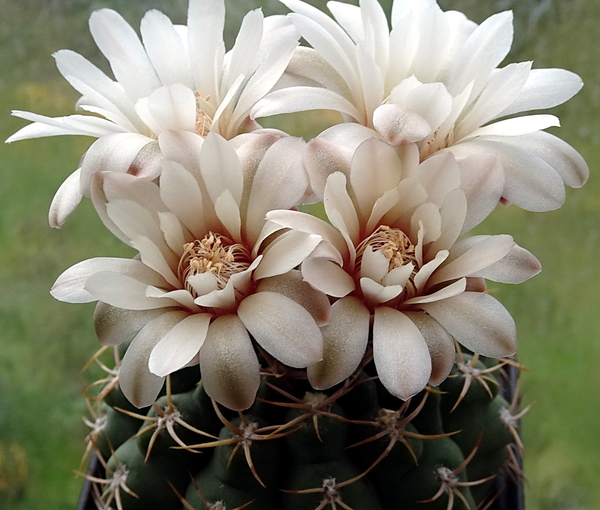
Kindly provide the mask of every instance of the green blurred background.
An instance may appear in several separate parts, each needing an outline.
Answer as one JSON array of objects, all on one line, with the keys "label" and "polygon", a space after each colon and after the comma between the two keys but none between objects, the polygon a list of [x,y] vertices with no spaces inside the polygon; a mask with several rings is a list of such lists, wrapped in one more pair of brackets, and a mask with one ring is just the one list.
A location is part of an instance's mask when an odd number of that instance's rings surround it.
[{"label": "green blurred background", "polygon": [[[540,259],[545,270],[531,281],[515,287],[495,285],[496,295],[514,315],[518,326],[520,360],[531,369],[522,379],[523,401],[536,403],[524,421],[527,510],[600,509],[600,370],[599,256],[600,250],[600,185],[596,168],[600,158],[600,0],[444,0],[442,8],[461,10],[477,22],[500,10],[514,9],[516,33],[510,61],[534,60],[534,67],[563,67],[578,73],[585,81],[583,92],[553,112],[560,116],[563,127],[553,131],[578,149],[589,162],[592,176],[583,190],[569,190],[566,205],[557,211],[535,215],[512,207],[498,209],[477,231],[490,234],[508,232]],[[55,302],[47,292],[58,275],[70,265],[92,256],[132,256],[131,252],[105,231],[86,201],[59,231],[48,228],[47,210],[55,190],[74,168],[91,140],[77,137],[59,137],[0,145],[0,506],[5,510],[74,510],[83,480],[73,473],[78,469],[86,430],[81,418],[86,411],[81,389],[81,369],[97,348],[91,322],[93,305],[69,305]],[[103,68],[107,67],[86,30],[90,11],[103,7],[117,8],[136,29],[143,13],[150,8],[159,8],[177,22],[184,23],[187,0],[0,0],[0,140],[4,140],[25,123],[8,115],[13,108],[56,116],[70,114],[78,97],[55,69],[51,53],[64,47],[76,50]],[[232,0],[228,2],[228,30],[233,33],[246,10],[261,6],[266,13],[286,12],[275,0]],[[297,135],[312,136],[319,130],[304,127],[316,117],[297,115],[285,127]]]}]

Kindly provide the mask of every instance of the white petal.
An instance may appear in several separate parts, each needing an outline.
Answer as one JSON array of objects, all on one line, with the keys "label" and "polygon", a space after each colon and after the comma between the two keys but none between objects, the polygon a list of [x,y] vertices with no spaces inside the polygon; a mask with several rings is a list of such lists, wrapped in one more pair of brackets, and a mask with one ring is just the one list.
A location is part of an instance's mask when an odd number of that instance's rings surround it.
[{"label": "white petal", "polygon": [[140,116],[146,123],[156,134],[160,134],[164,130],[177,130],[194,132],[196,125],[196,98],[193,91],[179,82],[168,86],[161,87],[156,90],[149,96],[140,100],[136,104],[136,110]]},{"label": "white petal", "polygon": [[314,320],[308,311],[295,301],[275,292],[260,292],[247,297],[240,303],[237,313],[248,330],[257,342],[270,354],[282,363],[295,368],[302,368],[321,360],[323,353],[322,335]]},{"label": "white petal", "polygon": [[278,114],[291,113],[312,110],[332,110],[347,114],[352,118],[357,120],[361,118],[360,113],[352,103],[336,92],[323,88],[307,86],[296,86],[278,90],[271,93],[264,97],[251,111],[251,117],[256,118],[270,116]]},{"label": "white petal", "polygon": [[250,338],[246,329],[240,320],[236,315],[224,315],[214,320],[210,326],[199,356],[203,386],[210,397],[228,408],[240,411],[249,408],[253,403],[260,384],[260,366]]},{"label": "white petal", "polygon": [[353,278],[341,267],[333,261],[322,257],[309,257],[302,265],[302,273],[305,280],[315,288],[328,295],[334,297],[344,297],[355,289],[355,283]]},{"label": "white petal", "polygon": [[80,179],[80,169],[77,169],[63,182],[57,191],[52,201],[49,212],[49,220],[50,226],[57,228],[61,227],[66,219],[80,203],[83,196],[81,192]]},{"label": "white petal", "polygon": [[521,112],[533,110],[539,110],[553,107],[563,103],[572,97],[580,90],[583,85],[581,78],[577,75],[569,71],[562,69],[533,69],[530,73],[528,79],[516,100],[498,116],[506,116]]},{"label": "white petal", "polygon": [[149,406],[155,401],[163,385],[164,378],[151,373],[148,367],[149,358],[152,350],[164,335],[184,318],[186,314],[180,311],[168,311],[149,322],[135,337],[128,348],[122,361],[119,371],[119,383],[122,390],[129,401],[138,408]]},{"label": "white petal", "polygon": [[149,358],[149,368],[152,373],[159,376],[165,376],[176,371],[185,366],[197,355],[206,337],[212,315],[207,313],[193,314],[186,317],[177,324],[165,335],[160,340],[153,349]]},{"label": "white petal", "polygon": [[366,349],[369,336],[370,314],[367,308],[358,298],[349,296],[339,300],[332,306],[330,323],[321,329],[323,336],[323,360],[308,367],[307,372],[309,381],[316,390],[325,390],[341,382],[354,372],[362,360]]},{"label": "white petal", "polygon": [[162,85],[151,63],[145,50],[133,28],[115,11],[108,9],[100,9],[92,13],[89,21],[90,31],[96,44],[109,61],[115,77],[121,84],[132,99],[136,99],[150,95],[152,91]]},{"label": "white petal", "polygon": [[479,137],[496,136],[518,136],[531,133],[551,127],[557,127],[561,124],[555,115],[541,114],[513,118],[495,122],[486,126],[476,130],[465,136],[463,140]]},{"label": "white petal", "polygon": [[408,299],[402,303],[407,306],[432,302],[454,297],[464,292],[467,284],[466,278],[462,278],[430,294],[429,294]]},{"label": "white petal", "polygon": [[459,342],[470,350],[488,357],[497,357],[510,356],[516,352],[516,327],[513,319],[504,306],[489,294],[476,292],[465,292],[455,297],[422,305],[421,308],[436,320]]},{"label": "white petal", "polygon": [[379,307],[375,309],[373,325],[373,356],[378,375],[381,382],[392,395],[405,400],[418,393],[425,387],[431,376],[431,360],[428,347],[420,331],[406,315],[394,309],[387,307]]},{"label": "white petal", "polygon": [[150,10],[143,17],[140,26],[140,31],[145,49],[152,64],[163,85],[182,84],[189,88],[193,86],[189,60],[181,37],[167,16],[157,10]]}]

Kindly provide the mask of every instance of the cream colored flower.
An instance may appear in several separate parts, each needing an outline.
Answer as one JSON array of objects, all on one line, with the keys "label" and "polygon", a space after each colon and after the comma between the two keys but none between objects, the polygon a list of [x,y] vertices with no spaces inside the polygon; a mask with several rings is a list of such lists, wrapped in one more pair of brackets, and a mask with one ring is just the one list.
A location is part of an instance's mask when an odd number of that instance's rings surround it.
[{"label": "cream colored flower", "polygon": [[288,231],[278,236],[270,235],[275,229],[264,220],[268,210],[294,207],[305,193],[308,181],[299,157],[305,142],[297,138],[265,135],[250,150],[242,145],[237,154],[231,144],[213,132],[203,140],[195,134],[173,132],[163,140],[165,156],[159,184],[114,172],[96,174],[93,196],[103,221],[140,253],[135,259],[95,258],[79,263],[61,274],[51,292],[58,299],[69,302],[99,301],[95,320],[100,342],[114,345],[134,337],[120,367],[120,380],[124,393],[137,407],[151,404],[160,390],[165,376],[185,366],[199,362],[206,393],[225,406],[239,410],[251,406],[260,382],[259,365],[252,339],[271,356],[290,367],[306,367],[322,359],[322,336],[318,326],[328,323],[330,306],[327,297],[309,286],[295,269],[320,241],[319,235]]},{"label": "cream colored flower", "polygon": [[517,350],[515,324],[507,310],[486,291],[485,279],[507,283],[520,283],[540,271],[538,259],[518,246],[509,235],[459,237],[471,215],[461,184],[461,172],[451,153],[437,154],[420,164],[418,147],[412,143],[396,150],[386,143],[372,138],[360,144],[347,167],[341,164],[326,178],[323,199],[329,223],[297,211],[276,211],[268,213],[268,218],[282,227],[322,237],[322,241],[301,265],[303,279],[316,289],[334,298],[330,323],[322,328],[324,341],[324,359],[308,368],[308,378],[315,388],[324,389],[340,382],[356,370],[365,353],[370,330],[372,335],[373,359],[381,382],[395,396],[405,399],[422,390],[428,382],[437,385],[448,375],[455,356],[454,339],[472,351],[491,357],[509,356]]},{"label": "cream colored flower", "polygon": [[[579,76],[562,69],[533,69],[529,61],[498,67],[509,51],[513,38],[512,13],[504,12],[494,15],[478,25],[456,11],[443,12],[434,0],[397,0],[393,3],[390,29],[384,12],[377,0],[360,0],[360,6],[333,1],[327,4],[335,20],[301,0],[282,0],[293,12],[289,16],[312,48],[299,47],[279,88],[255,105],[253,116],[313,109],[338,110],[346,121],[325,131],[319,138],[354,149],[365,138],[376,137],[394,145],[418,143],[422,161],[442,150],[451,150],[459,162],[471,155],[490,153],[499,158],[504,176],[501,186],[488,190],[491,196],[535,212],[559,208],[564,201],[564,184],[579,188],[586,180],[590,171],[582,158],[570,145],[542,130],[560,124],[554,115],[514,115],[553,107],[571,98],[583,86]],[[476,169],[463,170],[463,181],[477,180]]]},{"label": "cream colored flower", "polygon": [[148,11],[141,21],[141,40],[131,26],[115,11],[108,9],[95,10],[90,19],[90,30],[95,42],[110,64],[114,80],[79,54],[69,50],[61,50],[54,55],[59,71],[82,96],[77,103],[77,108],[94,115],[73,115],[51,118],[29,112],[15,111],[14,115],[33,122],[9,137],[8,142],[30,138],[75,134],[97,138],[83,158],[81,165],[63,184],[55,196],[50,212],[50,225],[59,227],[78,204],[83,196],[88,196],[93,173],[107,170],[132,174],[152,181],[161,171],[159,142],[163,132],[172,130],[196,133],[203,137],[213,131],[228,139],[261,127],[247,116],[254,104],[270,90],[283,73],[297,44],[298,34],[290,22],[280,15],[264,18],[259,9],[248,13],[244,19],[233,47],[226,53],[223,38],[225,7],[223,0],[190,0],[187,26],[174,25],[165,15],[156,10]]}]

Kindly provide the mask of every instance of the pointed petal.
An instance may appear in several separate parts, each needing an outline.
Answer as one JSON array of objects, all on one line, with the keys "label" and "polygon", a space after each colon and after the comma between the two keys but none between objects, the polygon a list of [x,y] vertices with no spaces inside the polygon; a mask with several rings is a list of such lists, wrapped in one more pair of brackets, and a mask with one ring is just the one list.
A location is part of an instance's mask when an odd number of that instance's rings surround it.
[{"label": "pointed petal", "polygon": [[49,220],[50,226],[57,228],[61,227],[66,219],[80,203],[83,196],[81,192],[80,179],[80,169],[77,169],[63,182],[57,191],[52,201],[49,212]]}]

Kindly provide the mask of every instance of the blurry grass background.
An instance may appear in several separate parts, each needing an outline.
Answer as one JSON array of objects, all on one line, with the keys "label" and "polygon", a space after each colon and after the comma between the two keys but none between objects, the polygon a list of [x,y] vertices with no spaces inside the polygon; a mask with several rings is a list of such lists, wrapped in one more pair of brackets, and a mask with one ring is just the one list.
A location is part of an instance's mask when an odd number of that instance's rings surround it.
[{"label": "blurry grass background", "polygon": [[[515,287],[495,285],[496,295],[515,316],[519,333],[519,357],[531,370],[522,377],[524,403],[537,402],[524,421],[523,432],[527,450],[525,465],[528,510],[592,510],[600,508],[600,371],[600,267],[600,187],[597,168],[600,157],[600,31],[600,0],[443,0],[442,8],[461,10],[477,22],[506,8],[515,10],[515,44],[509,61],[534,60],[534,67],[563,67],[578,73],[586,83],[582,93],[553,112],[560,116],[563,127],[553,131],[578,149],[588,161],[592,176],[583,190],[569,190],[566,205],[557,211],[535,215],[512,207],[498,209],[477,231],[481,233],[510,233],[541,260],[545,271],[529,282]],[[83,481],[73,474],[79,465],[86,431],[81,418],[86,411],[81,392],[81,368],[97,348],[91,321],[93,305],[68,305],[54,301],[47,292],[57,276],[70,265],[93,256],[132,256],[129,251],[104,230],[88,201],[83,203],[60,231],[48,228],[47,211],[54,192],[72,170],[91,140],[77,137],[58,137],[0,145],[0,508],[6,510],[73,510]],[[78,96],[56,72],[50,53],[62,48],[74,49],[102,67],[107,68],[87,31],[87,19],[92,10],[107,6],[117,9],[137,28],[143,12],[150,8],[160,8],[176,22],[185,23],[186,0],[0,0],[0,140],[4,140],[25,123],[8,115],[12,108],[56,116],[70,114]],[[261,5],[267,14],[286,11],[274,0],[230,0],[228,26],[234,31],[245,11]],[[312,136],[317,131],[305,129],[307,116],[294,116],[287,126],[294,134]]]}]

